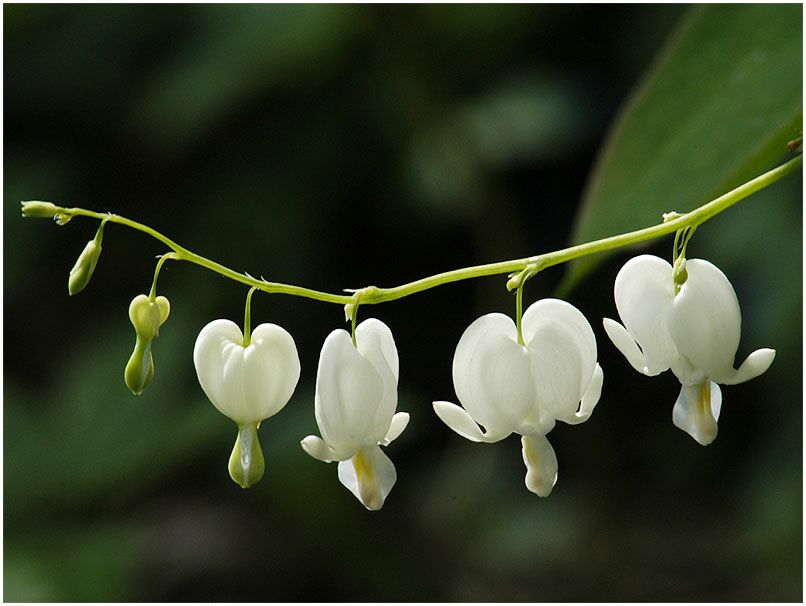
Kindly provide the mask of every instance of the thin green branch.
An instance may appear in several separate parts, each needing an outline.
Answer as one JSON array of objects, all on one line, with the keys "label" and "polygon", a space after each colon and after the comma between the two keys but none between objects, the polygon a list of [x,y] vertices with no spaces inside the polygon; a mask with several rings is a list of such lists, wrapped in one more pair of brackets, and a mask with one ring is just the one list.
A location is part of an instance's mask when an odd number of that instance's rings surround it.
[{"label": "thin green branch", "polygon": [[[293,285],[256,279],[246,274],[240,273],[191,251],[148,226],[118,215],[77,208],[55,207],[65,223],[75,216],[85,216],[123,225],[147,234],[168,246],[175,254],[175,259],[192,263],[231,279],[268,293],[284,294],[344,305],[352,303],[375,304],[400,299],[442,285],[463,280],[522,271],[530,266],[540,270],[586,256],[657,238],[690,227],[695,228],[709,219],[754,193],[771,185],[802,166],[802,156],[798,156],[692,211],[667,222],[650,227],[530,257],[463,268],[441,273],[391,288],[381,288],[369,286],[350,295],[334,294]],[[28,216],[45,216],[32,213]]]}]

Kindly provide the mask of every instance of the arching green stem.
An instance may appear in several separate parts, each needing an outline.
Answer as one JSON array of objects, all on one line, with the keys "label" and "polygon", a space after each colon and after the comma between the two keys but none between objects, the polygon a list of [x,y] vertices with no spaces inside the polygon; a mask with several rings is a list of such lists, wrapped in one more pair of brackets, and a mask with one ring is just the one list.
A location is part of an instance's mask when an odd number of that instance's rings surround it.
[{"label": "arching green stem", "polygon": [[[650,240],[701,224],[752,194],[771,185],[787,175],[802,167],[802,156],[798,156],[690,212],[658,225],[530,257],[468,267],[441,273],[391,288],[368,287],[361,290],[360,304],[375,304],[400,299],[442,285],[463,280],[521,271],[530,265],[537,265],[542,269],[567,262],[582,257]],[[268,293],[278,293],[332,303],[346,305],[354,302],[354,296],[323,292],[294,285],[258,279],[233,270],[186,249],[152,228],[119,215],[97,212],[80,208],[56,208],[64,224],[75,216],[86,216],[123,225],[147,234],[163,243],[174,251],[175,259],[193,263],[228,278]]]}]

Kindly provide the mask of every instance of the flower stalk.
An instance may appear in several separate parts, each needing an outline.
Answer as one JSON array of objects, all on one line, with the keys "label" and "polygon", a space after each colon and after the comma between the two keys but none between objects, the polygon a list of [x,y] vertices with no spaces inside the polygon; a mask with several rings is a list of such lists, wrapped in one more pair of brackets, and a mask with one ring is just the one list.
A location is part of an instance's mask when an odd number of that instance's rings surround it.
[{"label": "flower stalk", "polygon": [[[668,220],[653,226],[529,257],[467,267],[440,273],[391,288],[368,287],[361,290],[360,304],[376,304],[396,300],[446,284],[469,279],[523,271],[533,265],[543,269],[593,254],[615,249],[654,239],[689,228],[694,228],[749,196],[769,186],[802,167],[802,156],[798,156],[687,213],[667,215]],[[64,223],[77,216],[91,217],[126,226],[149,235],[169,247],[174,253],[173,259],[192,263],[235,281],[268,293],[294,296],[343,305],[355,303],[355,296],[324,292],[295,285],[259,279],[236,271],[187,249],[151,227],[116,214],[102,213],[77,207],[66,208],[56,207],[55,211]]]}]

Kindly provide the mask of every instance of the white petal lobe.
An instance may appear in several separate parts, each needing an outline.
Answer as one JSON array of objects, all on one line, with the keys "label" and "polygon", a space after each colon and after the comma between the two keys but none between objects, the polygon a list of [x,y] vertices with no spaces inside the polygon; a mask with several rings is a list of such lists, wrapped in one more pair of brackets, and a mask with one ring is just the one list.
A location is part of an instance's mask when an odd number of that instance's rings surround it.
[{"label": "white petal lobe", "polygon": [[718,377],[719,382],[729,385],[738,384],[752,379],[764,373],[771,365],[775,357],[775,350],[765,348],[754,351],[750,354],[735,373],[727,377]]},{"label": "white petal lobe", "polygon": [[603,384],[603,371],[597,362],[589,388],[583,396],[581,401],[579,410],[573,414],[561,419],[568,424],[578,424],[584,422],[589,418],[600,398]]},{"label": "white petal lobe", "polygon": [[339,460],[338,455],[320,438],[316,436],[310,435],[300,441],[300,443],[304,451],[312,457],[323,462],[331,462]]},{"label": "white petal lobe", "polygon": [[[509,317],[499,313],[491,313],[480,317],[467,328],[460,339],[455,352],[452,369],[454,386],[459,401],[469,413],[475,421],[486,427],[488,430],[504,423],[497,411],[497,403],[500,398],[496,395],[494,400],[487,396],[490,391],[495,392],[495,388],[485,389],[480,392],[478,388],[480,367],[479,360],[482,351],[485,359],[489,359],[490,342],[494,339],[500,342],[507,340],[517,344],[517,331],[514,323]],[[484,369],[484,382],[489,381],[493,373],[488,369]]]},{"label": "white petal lobe", "polygon": [[437,401],[432,404],[437,415],[445,424],[462,437],[475,442],[496,442],[508,436],[511,432],[496,434],[489,431],[485,433],[465,409],[452,403],[443,401]]},{"label": "white petal lobe", "polygon": [[712,379],[720,382],[736,374],[732,364],[740,341],[741,319],[739,304],[732,286],[724,274],[710,262],[698,259],[689,259],[686,264],[688,279],[682,286],[669,311],[668,320],[669,329],[679,352]]},{"label": "white petal lobe", "polygon": [[678,355],[677,349],[667,326],[668,311],[674,298],[674,284],[671,264],[653,255],[641,255],[629,260],[618,273],[614,289],[615,300],[619,315],[625,327],[641,348],[646,362],[646,371],[640,371],[651,376],[664,371],[669,368]]},{"label": "white petal lobe", "polygon": [[315,415],[323,438],[333,450],[344,456],[349,453],[354,453],[364,445],[371,443],[372,424],[384,393],[384,383],[377,369],[353,346],[351,337],[346,331],[339,329],[333,331],[326,339],[320,355],[316,386]]},{"label": "white petal lobe", "polygon": [[561,300],[548,298],[538,301],[530,306],[524,313],[522,321],[522,328],[524,340],[531,350],[542,345],[538,342],[544,338],[544,332],[548,331],[554,333],[557,340],[562,341],[562,347],[575,352],[579,361],[580,377],[578,377],[580,394],[587,390],[597,358],[597,347],[594,333],[590,324],[581,312],[571,304]]},{"label": "white petal lobe", "polygon": [[647,367],[646,360],[637,343],[630,333],[620,323],[608,318],[603,318],[603,325],[606,333],[618,350],[622,353],[633,368],[637,371],[648,376],[653,376],[661,371],[651,373]]},{"label": "white petal lobe", "polygon": [[409,412],[400,412],[393,415],[388,431],[380,445],[386,446],[399,437],[408,425],[410,418]]},{"label": "white petal lobe", "polygon": [[399,366],[397,350],[390,330],[385,324],[375,318],[370,318],[359,324],[356,330],[356,344],[357,350],[375,369],[383,384],[383,396],[376,405],[374,414],[365,437],[365,443],[377,444],[383,439],[388,430],[397,405],[397,385]]}]

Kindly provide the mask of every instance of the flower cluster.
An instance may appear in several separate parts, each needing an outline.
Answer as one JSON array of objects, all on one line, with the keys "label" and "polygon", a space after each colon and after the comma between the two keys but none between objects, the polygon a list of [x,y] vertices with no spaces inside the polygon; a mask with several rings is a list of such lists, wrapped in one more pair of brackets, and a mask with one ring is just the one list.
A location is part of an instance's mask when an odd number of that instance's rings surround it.
[{"label": "flower cluster", "polygon": [[[458,342],[453,361],[453,384],[460,405],[445,401],[432,402],[437,416],[456,433],[472,442],[492,443],[520,434],[527,489],[541,497],[549,496],[558,478],[557,455],[546,437],[559,421],[573,426],[589,419],[602,393],[603,371],[597,361],[597,344],[592,326],[579,310],[563,300],[546,299],[535,302],[521,316],[519,299],[516,322],[501,313],[486,314],[470,324]],[[705,260],[678,258],[674,266],[656,257],[643,255],[630,260],[620,271],[615,282],[615,305],[624,324],[604,319],[605,332],[636,370],[652,377],[670,368],[683,385],[672,414],[674,424],[703,445],[715,439],[721,404],[719,384],[737,384],[764,373],[776,353],[768,348],[753,352],[737,370],[732,366],[740,335],[740,314],[735,292],[722,272]],[[320,352],[313,409],[320,436],[309,435],[300,441],[305,452],[321,462],[338,462],[338,480],[369,510],[380,510],[398,478],[394,464],[382,449],[402,434],[409,421],[409,413],[396,411],[400,360],[390,328],[373,317],[354,327],[352,333],[339,329],[329,333]],[[196,341],[193,358],[201,388],[216,408],[239,426],[229,465],[230,476],[243,488],[252,486],[263,476],[265,464],[256,432],[262,421],[278,413],[289,402],[300,376],[300,363],[293,337],[278,325],[262,324],[249,333],[249,298],[244,332],[230,320],[215,320],[203,328]],[[132,321],[138,329],[137,371],[130,385],[136,393],[154,374],[149,345],[168,313],[167,301],[150,301],[144,295],[133,303]]]}]

